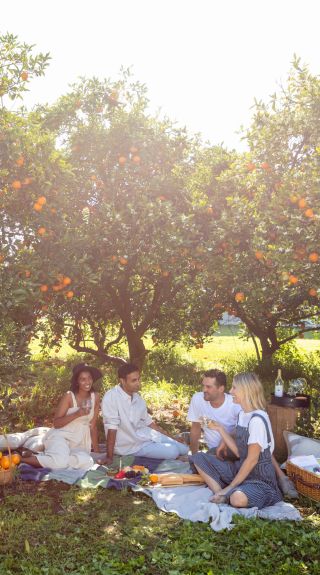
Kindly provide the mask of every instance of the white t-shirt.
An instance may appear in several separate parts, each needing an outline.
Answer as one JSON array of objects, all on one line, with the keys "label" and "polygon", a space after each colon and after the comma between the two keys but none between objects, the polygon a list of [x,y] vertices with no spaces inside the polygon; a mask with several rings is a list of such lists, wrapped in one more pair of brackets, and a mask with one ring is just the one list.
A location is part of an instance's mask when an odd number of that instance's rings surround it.
[{"label": "white t-shirt", "polygon": [[132,397],[123,390],[119,384],[105,393],[102,402],[102,410],[104,426],[106,434],[109,429],[117,430],[114,453],[121,455],[125,455],[134,453],[142,448],[147,443],[160,441],[158,432],[149,427],[153,420],[148,413],[146,404],[144,400],[138,393],[134,393]]},{"label": "white t-shirt", "polygon": [[[270,447],[272,453],[274,449],[274,439],[270,421],[268,414],[262,410],[253,410],[255,411],[247,412],[241,411],[239,415],[239,425],[246,428],[249,426],[249,433],[248,444],[253,444],[258,443],[261,447],[263,451],[268,447]],[[253,414],[259,414],[263,416],[267,423],[270,433],[271,438],[271,442],[268,442],[266,428],[264,423],[260,417],[255,417],[251,420]]]},{"label": "white t-shirt", "polygon": [[[202,392],[198,392],[193,395],[189,408],[187,419],[191,422],[199,422],[201,417],[205,416],[222,424],[227,431],[231,433],[236,425],[239,413],[242,409],[239,405],[234,403],[231,395],[225,393],[225,399],[223,404],[217,408],[212,407],[211,403],[205,400]],[[217,447],[221,441],[221,436],[219,432],[210,429],[206,427],[204,430],[204,439],[209,448]]]}]

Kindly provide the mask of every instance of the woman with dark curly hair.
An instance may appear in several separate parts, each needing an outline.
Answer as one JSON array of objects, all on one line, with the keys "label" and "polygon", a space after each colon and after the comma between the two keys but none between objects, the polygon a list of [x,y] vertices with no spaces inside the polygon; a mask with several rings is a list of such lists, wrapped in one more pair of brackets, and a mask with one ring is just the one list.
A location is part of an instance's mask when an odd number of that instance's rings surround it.
[{"label": "woman with dark curly hair", "polygon": [[97,427],[96,425],[100,406],[100,398],[98,393],[93,390],[93,383],[103,376],[100,370],[82,363],[73,368],[70,391],[66,392],[61,399],[56,410],[53,422],[54,427],[47,432],[43,440],[44,452],[22,458],[22,462],[27,463],[35,467],[43,467],[54,469],[72,468],[77,469],[89,469],[94,463],[90,453],[92,447],[94,451],[99,451]]}]

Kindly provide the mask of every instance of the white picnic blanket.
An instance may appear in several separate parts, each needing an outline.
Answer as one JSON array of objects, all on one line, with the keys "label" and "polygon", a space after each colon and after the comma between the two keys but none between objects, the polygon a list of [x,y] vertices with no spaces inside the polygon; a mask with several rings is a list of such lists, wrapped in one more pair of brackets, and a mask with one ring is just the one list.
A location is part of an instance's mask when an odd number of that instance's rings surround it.
[{"label": "white picnic blanket", "polygon": [[274,520],[291,520],[298,521],[302,519],[300,513],[292,504],[284,502],[280,502],[275,505],[259,510],[257,507],[251,508],[243,508],[237,509],[226,504],[217,504],[209,501],[212,496],[211,490],[207,487],[195,486],[165,487],[156,486],[145,491],[145,492],[152,497],[158,508],[165,512],[175,513],[183,519],[187,519],[193,522],[199,521],[204,522],[210,521],[211,528],[215,531],[219,531],[223,529],[231,529],[234,525],[232,521],[234,515],[241,515],[247,518],[260,518]]}]

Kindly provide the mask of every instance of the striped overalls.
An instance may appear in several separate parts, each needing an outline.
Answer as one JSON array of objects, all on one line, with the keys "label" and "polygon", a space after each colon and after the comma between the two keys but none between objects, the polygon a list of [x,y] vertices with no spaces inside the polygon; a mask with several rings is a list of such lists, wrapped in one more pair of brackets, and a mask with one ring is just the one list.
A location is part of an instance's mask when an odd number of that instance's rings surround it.
[{"label": "striped overalls", "polygon": [[[229,501],[230,495],[236,491],[240,491],[246,495],[248,499],[248,507],[256,507],[261,508],[272,505],[282,500],[282,495],[278,486],[275,471],[272,463],[271,456],[270,447],[260,452],[258,462],[254,468],[249,474],[243,483],[236,487],[230,489],[227,495],[227,501]],[[239,452],[239,459],[236,461],[221,461],[216,456],[205,453],[197,453],[190,457],[190,462],[194,464],[211,477],[223,488],[229,485],[238,472],[248,454],[248,448],[249,428],[243,427],[238,424],[235,429],[235,439]],[[268,424],[264,417],[259,414],[255,414],[250,418],[260,417],[264,422],[266,429],[268,443],[272,442]]]}]

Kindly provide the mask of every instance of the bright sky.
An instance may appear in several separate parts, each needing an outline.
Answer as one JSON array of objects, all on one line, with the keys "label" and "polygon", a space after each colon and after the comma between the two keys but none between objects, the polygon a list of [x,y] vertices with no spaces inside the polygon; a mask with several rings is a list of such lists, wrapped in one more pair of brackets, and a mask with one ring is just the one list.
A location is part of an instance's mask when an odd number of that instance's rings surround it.
[{"label": "bright sky", "polygon": [[320,15],[320,0],[195,0],[9,0],[0,0],[0,34],[8,31],[19,36],[20,41],[35,44],[37,51],[50,52],[52,60],[45,77],[33,80],[30,86],[31,92],[25,99],[26,104],[51,102],[67,90],[68,84],[73,83],[80,76],[95,76],[116,79],[121,65],[132,68],[135,78],[148,86],[152,109],[160,109],[179,125],[184,125],[192,132],[199,132],[213,144],[224,142],[228,147],[240,148],[240,138],[236,133],[241,125],[248,126],[254,97],[265,100],[274,92],[281,81],[285,82],[295,52],[315,75],[320,73],[319,27]]}]

